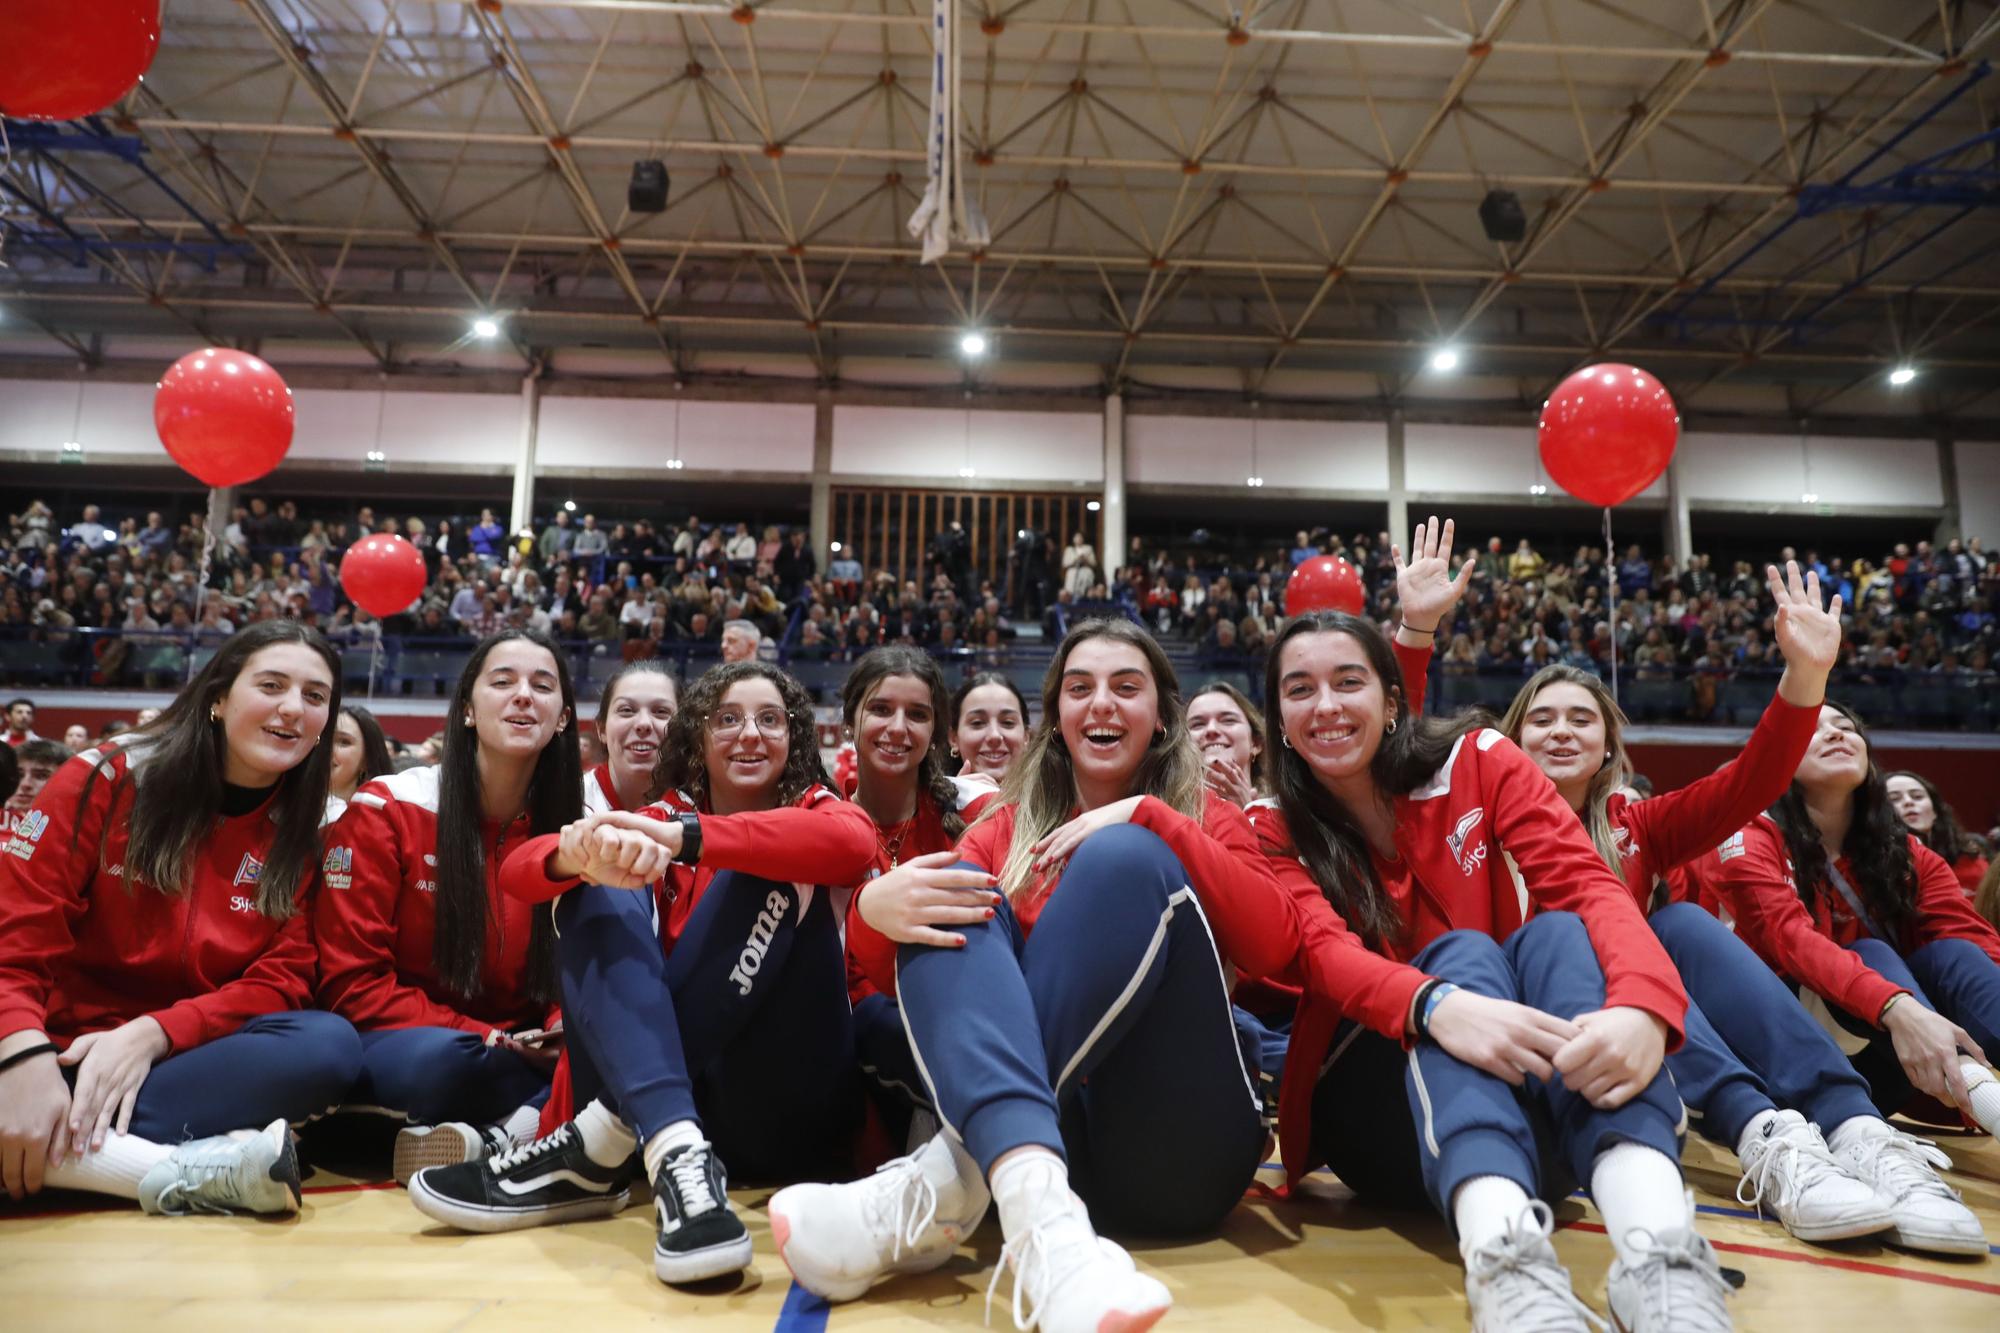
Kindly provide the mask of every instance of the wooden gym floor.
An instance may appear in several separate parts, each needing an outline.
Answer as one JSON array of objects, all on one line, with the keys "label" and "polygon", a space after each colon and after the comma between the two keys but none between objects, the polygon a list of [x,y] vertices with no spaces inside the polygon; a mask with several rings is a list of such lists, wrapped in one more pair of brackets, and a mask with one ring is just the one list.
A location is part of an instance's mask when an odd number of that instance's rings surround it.
[{"label": "wooden gym floor", "polygon": [[[548,1333],[708,1322],[718,1327],[793,1332],[895,1327],[976,1328],[1000,1237],[990,1219],[967,1249],[940,1273],[886,1284],[874,1297],[829,1310],[794,1288],[769,1242],[764,1189],[734,1192],[758,1245],[752,1270],[703,1290],[670,1290],[651,1275],[651,1209],[636,1205],[618,1218],[500,1236],[464,1236],[429,1224],[392,1184],[318,1172],[308,1180],[305,1208],[298,1220],[143,1217],[133,1205],[54,1194],[18,1207],[0,1198],[0,1328],[12,1331],[275,1329],[384,1332],[522,1329]],[[1134,1248],[1139,1262],[1173,1289],[1177,1304],[1165,1328],[1464,1330],[1461,1268],[1442,1222],[1428,1215],[1389,1216],[1353,1205],[1339,1183],[1322,1172],[1291,1202],[1247,1198],[1219,1237],[1199,1244]],[[1731,1304],[1741,1331],[2000,1330],[2000,1260],[1931,1260],[1869,1242],[1807,1247],[1737,1206],[1727,1160],[1696,1139],[1686,1153],[1704,1232],[1749,1279]],[[1557,1245],[1584,1298],[1602,1313],[1608,1250],[1592,1208],[1574,1201],[1559,1209]],[[1952,1178],[2000,1243],[2000,1146],[1983,1137],[1945,1135],[1940,1141],[1956,1162]],[[1010,1279],[995,1296],[994,1328],[1009,1329]]]}]

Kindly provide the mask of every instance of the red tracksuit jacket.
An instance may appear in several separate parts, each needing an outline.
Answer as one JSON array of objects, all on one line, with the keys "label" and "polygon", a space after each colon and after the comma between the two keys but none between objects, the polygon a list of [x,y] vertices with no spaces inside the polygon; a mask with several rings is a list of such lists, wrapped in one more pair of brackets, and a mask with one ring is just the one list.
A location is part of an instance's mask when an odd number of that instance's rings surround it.
[{"label": "red tracksuit jacket", "polygon": [[[1150,795],[1140,801],[1130,822],[1156,833],[1183,863],[1212,929],[1224,961],[1248,975],[1262,975],[1283,969],[1298,947],[1298,924],[1281,885],[1257,853],[1256,837],[1242,811],[1213,793],[1204,793],[1203,820],[1193,821]],[[996,874],[1004,866],[1012,844],[1016,810],[1010,803],[967,830],[957,845],[960,859]],[[895,946],[861,925],[878,943],[850,944],[850,952],[864,967],[867,981],[885,994],[895,994]],[[1031,932],[1045,902],[1061,885],[1043,876],[1018,895],[1012,907],[1024,935]]]},{"label": "red tracksuit jacket", "polygon": [[1669,1028],[1668,1050],[1676,1049],[1683,1037],[1687,999],[1680,977],[1621,881],[1613,876],[1552,784],[1520,749],[1494,729],[1463,735],[1432,778],[1395,802],[1397,859],[1390,863],[1376,856],[1373,868],[1407,929],[1386,957],[1369,949],[1332,908],[1299,859],[1282,813],[1268,801],[1252,807],[1256,830],[1274,872],[1295,899],[1304,936],[1290,974],[1306,988],[1289,1046],[1280,1112],[1283,1157],[1294,1182],[1308,1167],[1311,1096],[1336,1030],[1344,1016],[1402,1042],[1414,993],[1428,977],[1406,961],[1439,936],[1456,929],[1472,929],[1504,941],[1535,910],[1568,910],[1581,916],[1607,978],[1607,1007],[1632,1006],[1660,1018]]},{"label": "red tracksuit jacket", "polygon": [[[1873,970],[1845,946],[1870,934],[1829,880],[1818,884],[1815,911],[1809,915],[1796,887],[1793,865],[1778,827],[1762,814],[1689,867],[1690,877],[1704,896],[1712,895],[1728,908],[1740,936],[1781,976],[1794,979],[1866,1023],[1877,1023],[1883,1006],[1902,988]],[[1912,835],[1908,838],[1915,862],[1917,926],[1910,948],[1944,938],[1969,939],[2000,964],[2000,934],[1973,910],[1950,866]],[[1852,866],[1843,857],[1836,868],[1854,885]]]},{"label": "red tracksuit jacket", "polygon": [[[869,978],[886,975],[893,977],[897,945],[868,924],[859,913],[860,893],[858,887],[849,911],[846,933],[850,1001],[857,1005],[869,994],[877,993],[879,987]],[[878,848],[862,884],[917,856],[953,850],[954,840],[946,833],[940,811],[925,793],[919,793],[912,825],[892,854],[878,826]],[[956,810],[964,824],[970,825],[998,795],[991,787],[962,780],[957,782]],[[894,994],[893,988],[883,993]]]},{"label": "red tracksuit jacket", "polygon": [[[58,1045],[151,1014],[178,1052],[232,1033],[253,1016],[303,1007],[313,994],[314,950],[309,932],[310,876],[291,919],[273,921],[255,911],[256,886],[274,831],[267,807],[219,821],[195,855],[188,893],[174,897],[138,881],[129,892],[122,881],[133,793],[127,777],[144,772],[150,746],[139,740],[129,750],[110,745],[84,751],[61,766],[0,854],[0,1037],[28,1029],[43,1029]],[[87,801],[82,790],[94,771]]]},{"label": "red tracksuit jacket", "polygon": [[321,957],[320,1001],[364,1031],[432,1026],[479,1033],[544,1026],[551,1011],[524,993],[533,908],[498,891],[502,862],[527,839],[525,816],[502,828],[492,821],[482,823],[488,893],[488,930],[479,992],[469,998],[450,990],[438,979],[433,965],[439,768],[430,765],[372,781],[358,790],[340,822],[327,832],[323,884],[314,919]]}]

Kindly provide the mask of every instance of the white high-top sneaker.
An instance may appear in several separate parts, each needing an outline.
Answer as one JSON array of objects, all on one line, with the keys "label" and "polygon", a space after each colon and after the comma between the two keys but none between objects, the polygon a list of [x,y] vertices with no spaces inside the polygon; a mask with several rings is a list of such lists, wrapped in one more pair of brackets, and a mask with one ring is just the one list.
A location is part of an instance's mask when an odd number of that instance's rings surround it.
[{"label": "white high-top sneaker", "polygon": [[302,1204],[302,1189],[299,1167],[287,1122],[280,1118],[261,1131],[196,1140],[177,1146],[170,1157],[151,1168],[139,1184],[139,1201],[146,1214],[183,1215],[195,1213],[296,1213]]},{"label": "white high-top sneaker", "polygon": [[1574,1295],[1570,1276],[1550,1243],[1553,1227],[1552,1211],[1544,1201],[1532,1200],[1503,1235],[1478,1246],[1468,1254],[1465,1284],[1474,1333],[1591,1333],[1607,1325]]},{"label": "white high-top sneaker", "polygon": [[1851,1238],[1887,1230],[1896,1225],[1892,1208],[1873,1185],[1853,1174],[1828,1148],[1818,1128],[1796,1110],[1781,1110],[1739,1151],[1743,1174],[1735,1193],[1739,1203],[1773,1215],[1797,1239],[1814,1242]]},{"label": "white high-top sneaker", "polygon": [[1626,1243],[1643,1256],[1637,1264],[1628,1265],[1621,1259],[1613,1264],[1607,1279],[1607,1298],[1616,1327],[1622,1333],[1733,1333],[1734,1326],[1726,1302],[1731,1290],[1711,1244],[1692,1229],[1693,1207],[1691,1193],[1688,1198],[1688,1225],[1653,1233],[1639,1227],[1627,1234]]},{"label": "white high-top sneaker", "polygon": [[1988,1244],[1978,1217],[1962,1202],[1961,1196],[1937,1175],[1937,1169],[1950,1169],[1951,1159],[1932,1142],[1892,1129],[1887,1133],[1848,1135],[1838,1156],[1859,1178],[1873,1186],[1892,1210],[1895,1243],[1918,1249],[1942,1253],[1984,1255]]},{"label": "white high-top sneaker", "polygon": [[1123,1248],[1095,1234],[1082,1201],[1068,1187],[1066,1172],[1052,1158],[1047,1166],[1032,1165],[1033,1176],[1015,1178],[1020,1195],[1010,1197],[1028,1202],[1029,1224],[1020,1233],[1009,1237],[988,1288],[988,1311],[1005,1269],[1013,1268],[1012,1314],[1016,1330],[1044,1333],[1144,1333],[1170,1310],[1173,1298],[1163,1284],[1140,1271]]},{"label": "white high-top sneaker", "polygon": [[931,1271],[943,1265],[984,1217],[991,1200],[979,1167],[943,1132],[912,1154],[884,1164],[872,1177],[844,1184],[799,1184],[780,1190],[768,1203],[769,1221],[779,1254],[801,1286],[832,1303],[858,1298],[883,1276]]}]

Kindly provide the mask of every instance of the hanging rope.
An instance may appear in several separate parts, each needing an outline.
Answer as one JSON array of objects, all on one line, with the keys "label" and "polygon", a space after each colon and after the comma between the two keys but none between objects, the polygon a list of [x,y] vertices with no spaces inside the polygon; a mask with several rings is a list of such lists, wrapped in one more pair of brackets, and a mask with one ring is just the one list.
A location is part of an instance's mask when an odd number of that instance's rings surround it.
[{"label": "hanging rope", "polygon": [[990,239],[988,225],[976,202],[969,198],[963,176],[959,142],[960,64],[958,0],[932,0],[934,45],[927,159],[929,178],[923,198],[907,223],[910,236],[922,242],[922,263],[934,263],[949,251],[954,240],[976,249],[984,247]]},{"label": "hanging rope", "polygon": [[1612,537],[1611,507],[1603,509],[1603,527],[1605,546],[1607,589],[1607,610],[1610,640],[1610,688],[1614,702],[1618,702],[1618,649],[1617,594],[1618,590],[1615,548]]}]

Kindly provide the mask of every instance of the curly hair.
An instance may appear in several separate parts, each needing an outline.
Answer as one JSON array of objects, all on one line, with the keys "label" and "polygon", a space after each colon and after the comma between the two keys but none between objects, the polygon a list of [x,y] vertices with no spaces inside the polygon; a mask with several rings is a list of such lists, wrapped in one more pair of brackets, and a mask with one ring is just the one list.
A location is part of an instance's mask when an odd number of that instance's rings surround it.
[{"label": "curly hair", "polygon": [[917,790],[937,808],[945,833],[956,841],[965,824],[957,811],[957,790],[948,773],[945,737],[951,721],[950,704],[941,669],[927,653],[906,645],[884,645],[865,654],[849,673],[842,688],[842,720],[851,728],[866,701],[884,681],[901,676],[919,681],[929,693],[932,711],[932,733],[917,770]]},{"label": "curly hair", "polygon": [[[1861,718],[1850,708],[1829,698],[1825,704],[1850,720],[1867,756],[1866,778],[1851,794],[1852,814],[1841,848],[1853,871],[1853,886],[1870,916],[1889,937],[1888,942],[1900,948],[1910,944],[1918,917],[1915,905],[1917,881],[1911,835],[1889,801],[1885,779],[1875,764],[1872,746]],[[1797,891],[1809,914],[1816,913],[1820,886],[1828,877],[1830,861],[1819,830],[1808,812],[1805,790],[1796,779],[1768,812],[1782,833],[1792,863]]]},{"label": "curly hair", "polygon": [[757,660],[715,665],[689,685],[668,728],[647,799],[656,800],[667,792],[685,792],[701,810],[711,806],[705,746],[709,718],[731,686],[741,681],[755,679],[768,680],[780,694],[788,719],[788,749],[774,799],[774,808],[792,805],[815,785],[832,786],[821,761],[812,701],[802,686],[784,671]]}]

